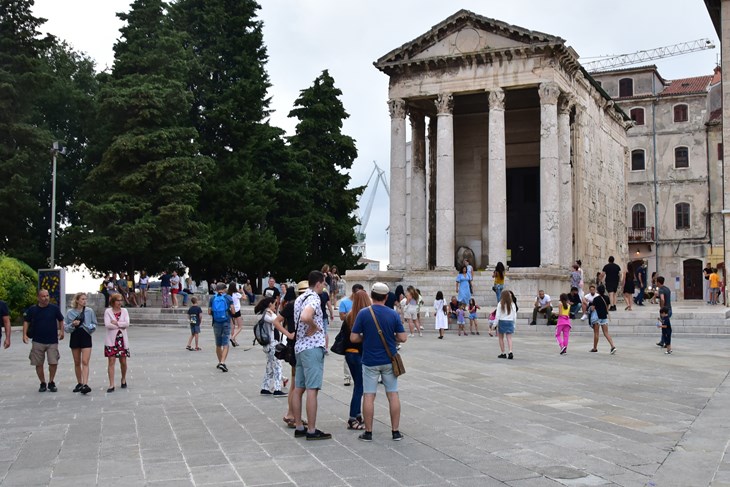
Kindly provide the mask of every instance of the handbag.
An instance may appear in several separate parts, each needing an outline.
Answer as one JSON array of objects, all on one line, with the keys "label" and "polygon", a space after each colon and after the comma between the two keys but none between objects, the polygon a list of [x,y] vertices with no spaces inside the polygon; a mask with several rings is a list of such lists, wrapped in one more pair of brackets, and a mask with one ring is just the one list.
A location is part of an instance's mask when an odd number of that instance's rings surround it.
[{"label": "handbag", "polygon": [[339,332],[336,336],[333,344],[330,348],[330,351],[336,354],[341,355],[345,355],[346,347],[346,335],[349,335],[349,328],[344,320]]},{"label": "handbag", "polygon": [[391,354],[390,350],[386,342],[379,324],[371,305],[369,309],[374,321],[378,331],[378,333],[384,346],[386,352],[391,361],[393,373],[395,377],[405,374],[406,371],[401,357],[397,351],[395,355]]}]

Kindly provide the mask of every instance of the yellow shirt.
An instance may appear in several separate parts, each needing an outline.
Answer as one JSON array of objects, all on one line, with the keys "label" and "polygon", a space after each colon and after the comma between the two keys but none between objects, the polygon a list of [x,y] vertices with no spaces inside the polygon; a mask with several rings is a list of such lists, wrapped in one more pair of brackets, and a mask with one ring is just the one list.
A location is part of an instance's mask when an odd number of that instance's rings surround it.
[{"label": "yellow shirt", "polygon": [[570,306],[566,307],[568,308],[563,308],[562,304],[561,303],[558,307],[559,311],[559,316],[569,316],[570,308]]},{"label": "yellow shirt", "polygon": [[711,288],[719,288],[719,276],[718,274],[713,272],[709,277],[710,285]]},{"label": "yellow shirt", "polygon": [[500,276],[499,274],[495,272],[494,275],[494,284],[497,285],[504,285],[504,275]]}]

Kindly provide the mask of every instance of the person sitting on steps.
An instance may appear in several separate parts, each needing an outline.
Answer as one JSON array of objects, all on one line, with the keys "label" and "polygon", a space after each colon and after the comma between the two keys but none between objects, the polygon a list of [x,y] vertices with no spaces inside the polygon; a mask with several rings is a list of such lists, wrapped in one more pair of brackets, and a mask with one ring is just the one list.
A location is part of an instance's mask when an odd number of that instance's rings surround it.
[{"label": "person sitting on steps", "polygon": [[536,321],[538,313],[544,314],[548,325],[550,324],[550,319],[552,312],[551,299],[549,295],[545,294],[544,290],[540,290],[534,304],[534,307],[532,317],[530,324],[532,326],[536,325]]}]

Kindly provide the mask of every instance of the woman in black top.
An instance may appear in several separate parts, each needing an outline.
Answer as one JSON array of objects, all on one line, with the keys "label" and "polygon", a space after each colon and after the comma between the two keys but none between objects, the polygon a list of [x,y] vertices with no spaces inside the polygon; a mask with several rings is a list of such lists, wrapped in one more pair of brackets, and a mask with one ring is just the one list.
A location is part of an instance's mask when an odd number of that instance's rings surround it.
[{"label": "woman in black top", "polygon": [[597,289],[598,294],[593,300],[592,305],[597,316],[597,320],[590,322],[590,326],[592,326],[594,335],[593,340],[593,347],[589,352],[597,352],[597,346],[599,338],[599,326],[611,347],[610,354],[614,354],[616,350],[612,339],[608,331],[608,320],[609,298],[605,295],[606,289],[604,285],[599,285]]}]

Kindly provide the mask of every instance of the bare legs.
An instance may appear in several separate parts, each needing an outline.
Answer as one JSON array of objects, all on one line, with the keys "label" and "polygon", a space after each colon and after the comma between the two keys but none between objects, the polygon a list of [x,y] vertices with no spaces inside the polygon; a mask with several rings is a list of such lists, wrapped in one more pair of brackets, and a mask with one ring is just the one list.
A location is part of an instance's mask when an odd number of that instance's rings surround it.
[{"label": "bare legs", "polygon": [[[114,389],[114,384],[115,366],[117,357],[108,357],[108,367],[109,389]],[[126,384],[127,364],[127,357],[119,357],[121,377],[121,382],[124,386]]]},{"label": "bare legs", "polygon": [[[401,406],[398,392],[386,392],[386,396],[388,400],[391,423],[391,428],[394,432],[399,430],[399,423],[401,410]],[[363,417],[365,424],[365,431],[372,432],[373,428],[374,406],[375,398],[376,394],[372,393],[367,393],[363,395]]]},{"label": "bare legs", "polygon": [[89,362],[92,349],[88,348],[78,349],[80,348],[73,348],[72,352],[74,363],[74,369],[78,384],[86,385],[88,384],[89,368]]},{"label": "bare legs", "polygon": [[[599,339],[599,326],[597,323],[593,325],[593,331],[594,335],[593,340],[593,350],[597,350],[597,347]],[[614,348],[614,344],[612,339],[608,331],[608,325],[600,325],[601,330],[602,330],[605,337],[609,343],[612,349]]]},{"label": "bare legs", "polygon": [[308,427],[307,425],[309,433],[314,433],[316,429],[317,403],[318,389],[307,389],[295,387],[292,395],[292,410],[296,424],[297,429],[303,428],[302,417],[302,400],[305,390],[306,392],[306,408]]}]

